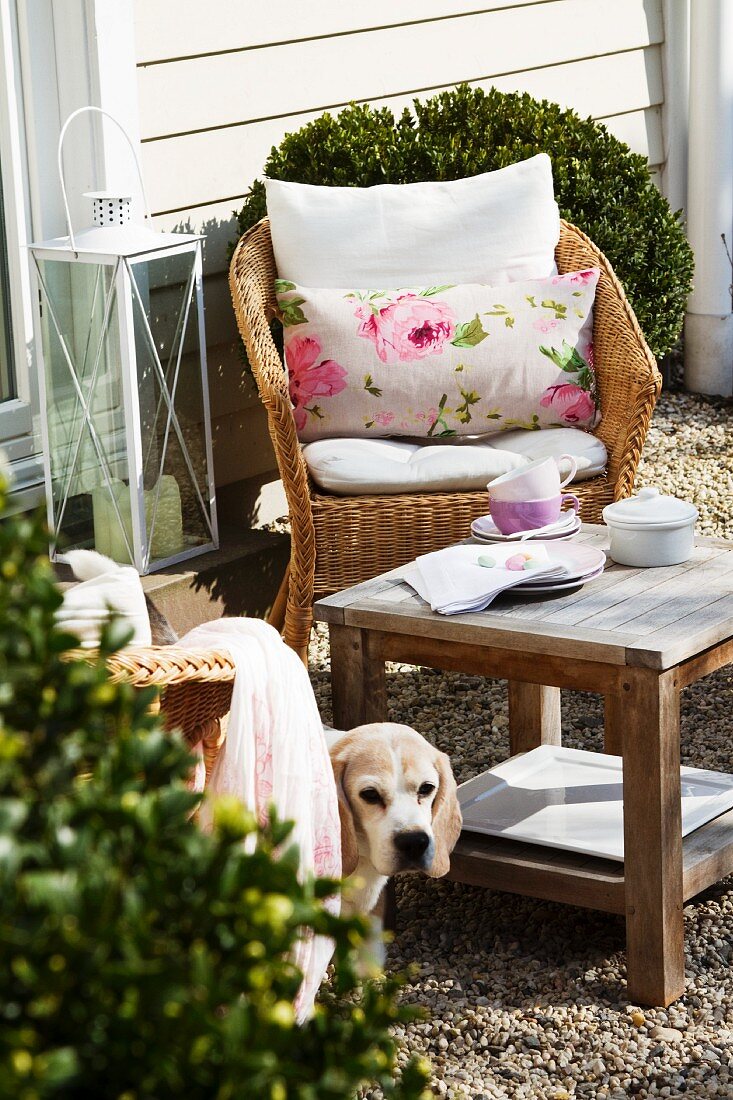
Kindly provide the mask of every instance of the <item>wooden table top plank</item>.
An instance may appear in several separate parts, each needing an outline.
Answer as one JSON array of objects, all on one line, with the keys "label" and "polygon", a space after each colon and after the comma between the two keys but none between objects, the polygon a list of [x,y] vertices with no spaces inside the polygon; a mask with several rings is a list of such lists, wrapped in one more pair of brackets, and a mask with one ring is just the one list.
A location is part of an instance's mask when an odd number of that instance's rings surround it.
[{"label": "wooden table top plank", "polygon": [[561,625],[574,625],[576,620],[584,615],[579,606],[586,605],[588,601],[598,601],[601,593],[606,591],[625,581],[629,571],[610,562],[602,575],[583,587],[532,601],[515,595],[510,595],[511,604],[504,612],[509,618],[526,619],[534,618],[546,623],[556,622]]},{"label": "wooden table top plank", "polygon": [[387,606],[377,600],[363,600],[344,609],[344,625],[406,635],[412,633],[411,623],[419,626],[419,635],[440,640],[453,640],[471,644],[566,657],[578,657],[619,665],[626,664],[626,648],[636,640],[634,635],[615,634],[612,640],[605,633],[582,630],[562,631],[533,622],[507,622],[501,615],[485,612],[451,616],[434,614],[423,600],[418,608],[413,601]]},{"label": "wooden table top plank", "polygon": [[711,591],[711,603],[716,597],[709,586],[716,584],[716,580],[733,570],[733,554],[727,554],[718,548],[702,548],[706,556],[691,566],[690,562],[676,566],[640,570],[612,592],[615,597],[612,603],[609,599],[591,600],[580,609],[584,612],[576,621],[596,629],[613,631],[618,628],[634,632],[645,614],[669,608],[682,594],[694,592],[704,600],[706,592]]},{"label": "wooden table top plank", "polygon": [[[610,562],[604,575],[584,588],[552,596],[503,594],[486,611],[452,616],[436,615],[404,580],[405,566],[315,603],[315,619],[406,636],[415,631],[423,637],[581,660],[644,666],[657,669],[668,668],[732,637],[733,629],[733,543],[719,539],[699,539],[692,560],[669,568],[632,569]],[[585,544],[607,547],[608,530],[601,526],[585,525],[579,537]]]},{"label": "wooden table top plank", "polygon": [[670,668],[715,646],[733,637],[733,595],[728,594],[712,605],[707,605],[667,626],[663,626],[651,634],[641,636],[627,647],[627,663],[653,668],[664,669]]},{"label": "wooden table top plank", "polygon": [[390,590],[401,583],[404,565],[386,573],[370,579],[359,584],[321,598],[313,603],[315,621],[343,623],[343,609],[351,603],[365,596],[372,598]]},{"label": "wooden table top plank", "polygon": [[[584,625],[599,629],[620,629],[643,636],[647,636],[666,626],[674,632],[676,623],[707,607],[713,608],[720,600],[733,593],[733,552],[704,563],[700,568],[657,585],[605,613],[583,619]],[[688,626],[679,626],[680,630],[686,631]]]},{"label": "wooden table top plank", "polygon": [[407,582],[397,577],[389,589],[386,588],[379,592],[369,595],[369,597],[386,606],[398,603],[407,603],[411,601],[419,601],[420,599],[415,590],[410,587]]},{"label": "wooden table top plank", "polygon": [[314,605],[314,619],[318,621],[340,624],[344,622],[344,608],[367,592],[372,596],[389,590],[395,586],[397,582],[392,580],[387,576],[375,578],[361,584],[334,594],[317,601]]},{"label": "wooden table top plank", "polygon": [[[630,568],[612,564],[608,571],[595,582],[590,582],[574,601],[568,601],[565,607],[549,615],[545,621],[564,625],[589,624],[593,620],[593,629],[614,629],[612,618],[616,608],[628,601],[636,602],[640,594],[649,592],[674,577],[684,574],[710,558],[724,553],[718,548],[700,548],[698,562],[663,568]],[[607,583],[603,583],[606,577],[610,578]]]}]

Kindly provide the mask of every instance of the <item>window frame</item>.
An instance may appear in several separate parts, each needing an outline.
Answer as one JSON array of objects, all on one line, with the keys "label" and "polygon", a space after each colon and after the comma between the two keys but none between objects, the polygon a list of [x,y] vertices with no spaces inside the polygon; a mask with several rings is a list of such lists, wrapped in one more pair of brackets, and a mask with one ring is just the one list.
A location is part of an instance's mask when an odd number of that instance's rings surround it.
[{"label": "window frame", "polygon": [[43,474],[40,437],[36,429],[39,409],[35,378],[33,289],[28,258],[27,246],[31,239],[31,213],[18,11],[15,2],[0,4],[0,165],[3,187],[3,208],[6,236],[9,310],[13,361],[14,397],[0,401],[0,448],[6,452],[14,475],[15,495],[26,506],[41,499]]}]

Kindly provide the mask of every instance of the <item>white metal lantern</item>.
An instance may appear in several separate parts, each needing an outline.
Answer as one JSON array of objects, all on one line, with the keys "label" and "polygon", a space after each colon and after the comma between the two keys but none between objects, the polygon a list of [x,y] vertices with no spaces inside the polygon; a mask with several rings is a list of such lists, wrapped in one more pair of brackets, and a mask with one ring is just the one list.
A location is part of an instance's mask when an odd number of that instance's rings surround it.
[{"label": "white metal lantern", "polygon": [[[61,132],[57,154],[69,236],[31,245],[40,290],[38,328],[42,353],[40,376],[48,511],[55,558],[71,547],[92,548],[145,573],[218,546],[205,349],[202,285],[202,238],[198,235],[155,232],[151,227],[140,167],[132,142],[119,122],[100,108],[84,107],[70,115]],[[62,165],[63,142],[70,123],[80,114],[91,111],[106,116],[120,129],[133,152],[146,209],[146,224],[131,221],[131,196],[113,192],[92,192],[93,225],[75,233],[72,226]]]}]

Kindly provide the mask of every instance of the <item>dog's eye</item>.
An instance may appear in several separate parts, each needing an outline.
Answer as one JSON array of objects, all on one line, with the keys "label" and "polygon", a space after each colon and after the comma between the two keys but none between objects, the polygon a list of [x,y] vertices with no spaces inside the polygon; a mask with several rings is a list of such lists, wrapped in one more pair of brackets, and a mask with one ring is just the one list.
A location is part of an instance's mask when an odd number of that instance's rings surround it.
[{"label": "dog's eye", "polygon": [[435,789],[435,784],[429,782],[425,782],[419,787],[418,792],[418,797],[426,797],[430,795]]},{"label": "dog's eye", "polygon": [[360,798],[367,803],[373,805],[382,804],[383,800],[379,792],[373,788],[368,788],[360,792]]}]

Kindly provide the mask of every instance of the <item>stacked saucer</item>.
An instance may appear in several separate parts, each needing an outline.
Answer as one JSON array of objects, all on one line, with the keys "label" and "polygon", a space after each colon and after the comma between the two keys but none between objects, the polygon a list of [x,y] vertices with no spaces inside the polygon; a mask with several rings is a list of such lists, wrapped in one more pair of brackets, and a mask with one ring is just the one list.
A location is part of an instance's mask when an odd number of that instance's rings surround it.
[{"label": "stacked saucer", "polygon": [[581,524],[579,515],[573,510],[569,510],[562,513],[556,523],[539,529],[522,531],[507,535],[501,533],[490,515],[479,517],[471,523],[471,532],[474,538],[482,542],[519,542],[534,539],[549,541],[572,538],[580,530]]},{"label": "stacked saucer", "polygon": [[563,543],[559,538],[545,542],[538,540],[538,545],[543,545],[551,562],[556,562],[563,569],[555,576],[547,576],[524,581],[511,589],[515,593],[523,593],[529,595],[553,592],[575,588],[603,574],[606,558],[605,553],[597,548],[581,544]]}]

